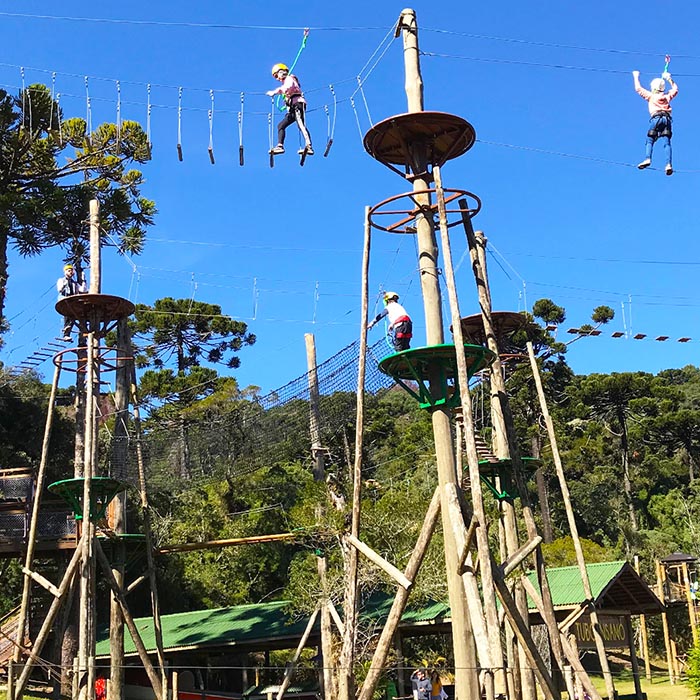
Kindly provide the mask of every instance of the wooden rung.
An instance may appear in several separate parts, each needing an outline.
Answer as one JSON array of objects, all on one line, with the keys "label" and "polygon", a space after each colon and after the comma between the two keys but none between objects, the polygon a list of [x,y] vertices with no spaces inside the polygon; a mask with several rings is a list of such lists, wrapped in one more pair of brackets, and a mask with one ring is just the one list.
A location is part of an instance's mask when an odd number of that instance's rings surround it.
[{"label": "wooden rung", "polygon": [[144,574],[136,579],[125,589],[125,593],[128,594],[132,592],[136,588],[148,578],[148,574]]},{"label": "wooden rung", "polygon": [[638,333],[633,336],[633,338],[639,340],[643,339],[647,337],[647,335],[642,333]]},{"label": "wooden rung", "polygon": [[507,559],[500,567],[504,579],[507,576],[526,558],[542,543],[542,537],[538,535],[522,546]]},{"label": "wooden rung", "polygon": [[689,337],[680,337],[677,342],[684,343],[691,341],[691,338]]},{"label": "wooden rung", "polygon": [[569,328],[567,331],[567,333],[572,334],[578,334],[580,333],[580,329],[578,328]]},{"label": "wooden rung", "polygon": [[615,338],[619,338],[624,336],[625,334],[625,333],[621,331],[617,331],[612,333],[612,337]]},{"label": "wooden rung", "polygon": [[665,341],[669,339],[669,336],[663,336],[663,335],[655,338],[656,341],[660,341],[661,342]]}]

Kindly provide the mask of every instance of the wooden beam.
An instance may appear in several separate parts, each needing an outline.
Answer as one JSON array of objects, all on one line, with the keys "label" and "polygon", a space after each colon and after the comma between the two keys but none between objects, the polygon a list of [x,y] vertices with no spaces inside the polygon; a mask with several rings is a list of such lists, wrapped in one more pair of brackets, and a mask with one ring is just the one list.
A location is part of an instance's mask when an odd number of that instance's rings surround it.
[{"label": "wooden beam", "polygon": [[292,660],[285,670],[284,678],[275,700],[282,700],[291,681],[296,665],[307,642],[319,612],[318,605],[309,619],[303,634],[300,640]]},{"label": "wooden beam", "polygon": [[350,544],[398,582],[401,586],[407,590],[412,586],[412,581],[405,576],[399,569],[387,561],[367,545],[351,534],[347,534],[346,541]]},{"label": "wooden beam", "polygon": [[167,545],[156,549],[155,554],[159,555],[190,551],[236,546],[248,544],[257,544],[269,542],[299,539],[299,533],[278,533],[276,534],[262,535],[246,537],[216,540],[212,540],[204,542],[195,542]]},{"label": "wooden beam", "polygon": [[23,566],[22,571],[23,573],[30,578],[40,585],[48,591],[55,597],[59,597],[60,593],[58,588],[42,575],[36,572],[30,570]]},{"label": "wooden beam", "polygon": [[514,552],[501,566],[501,571],[504,578],[508,576],[513,570],[519,566],[521,562],[531,554],[542,542],[542,537],[537,535]]}]

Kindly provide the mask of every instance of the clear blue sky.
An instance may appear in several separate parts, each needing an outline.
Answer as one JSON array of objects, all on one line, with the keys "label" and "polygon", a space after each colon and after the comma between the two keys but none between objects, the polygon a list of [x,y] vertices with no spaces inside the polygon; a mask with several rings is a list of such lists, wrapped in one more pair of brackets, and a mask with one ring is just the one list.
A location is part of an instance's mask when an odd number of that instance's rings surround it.
[{"label": "clear blue sky", "polygon": [[[406,111],[401,41],[381,43],[404,6],[387,2],[136,2],[129,0],[113,5],[26,0],[1,4],[0,12],[132,20],[128,23],[97,23],[0,15],[4,37],[0,85],[17,88],[24,65],[26,83],[55,81],[66,117],[86,114],[84,75],[89,77],[93,124],[116,118],[116,79],[121,80],[122,118],[146,121],[146,85],[151,82],[153,159],[145,168],[144,194],[156,200],[159,212],[144,253],[130,263],[109,251],[105,253],[103,290],[147,304],[164,295],[218,303],[227,314],[245,321],[259,342],[241,353],[240,384],[272,389],[305,372],[304,332],[315,332],[321,361],[358,337],[364,208],[411,187],[365,154],[350,100],[360,74],[372,121]],[[516,311],[546,295],[567,308],[566,328],[587,322],[593,306],[609,304],[618,315],[602,337],[578,341],[568,357],[575,372],[653,370],[695,363],[700,340],[698,322],[700,138],[696,126],[700,112],[700,51],[697,47],[700,5],[671,2],[660,21],[658,2],[610,3],[513,2],[467,4],[449,1],[415,3],[423,52],[423,69],[426,108],[459,114],[474,124],[479,141],[468,154],[443,168],[444,185],[474,191],[484,202],[476,223],[501,255],[489,259],[495,308]],[[7,310],[13,325],[0,359],[15,365],[59,331],[53,284],[62,270],[58,252],[31,259],[11,255]],[[302,170],[290,152],[270,170],[267,157],[270,66],[295,57],[304,25],[313,28],[297,68],[310,105],[308,120],[317,153]],[[640,69],[644,84],[661,72],[665,52],[672,55],[671,69],[681,91],[674,105],[674,163],[677,173],[664,176],[660,148],[652,170],[637,172],[647,126],[646,104],[633,91],[631,70]],[[415,346],[424,341],[423,312],[412,237],[374,234],[371,274],[372,302],[381,286],[399,292],[415,321]],[[477,311],[473,281],[466,263],[457,270],[461,305],[464,315]],[[334,144],[328,159],[321,156],[327,135],[325,103],[333,113],[331,83],[339,100]],[[671,336],[667,343],[608,338],[611,330]],[[184,86],[182,132],[184,163],[177,161],[177,86]],[[215,90],[213,137],[216,166],[207,160],[209,89]],[[238,109],[243,91],[245,167],[238,166]],[[371,124],[361,92],[353,96],[363,133]],[[460,261],[466,245],[457,227],[452,234],[455,260]],[[162,22],[237,25],[250,28],[163,26]],[[289,151],[295,150],[298,138],[289,130]],[[681,336],[692,336],[691,344],[671,342]]]}]

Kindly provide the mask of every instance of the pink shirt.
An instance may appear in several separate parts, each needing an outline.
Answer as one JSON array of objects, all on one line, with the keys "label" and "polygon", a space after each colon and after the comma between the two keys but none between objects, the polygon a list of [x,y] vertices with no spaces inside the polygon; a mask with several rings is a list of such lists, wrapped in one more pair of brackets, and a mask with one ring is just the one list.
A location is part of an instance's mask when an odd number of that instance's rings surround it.
[{"label": "pink shirt", "polygon": [[300,85],[296,76],[289,74],[278,88],[272,93],[284,95],[286,103],[292,105],[299,103],[306,103]]},{"label": "pink shirt", "polygon": [[653,115],[659,112],[667,112],[670,114],[672,110],[670,103],[673,98],[678,94],[678,86],[674,83],[668,93],[651,92],[640,86],[635,87],[636,92],[644,99],[648,101],[649,113]]}]

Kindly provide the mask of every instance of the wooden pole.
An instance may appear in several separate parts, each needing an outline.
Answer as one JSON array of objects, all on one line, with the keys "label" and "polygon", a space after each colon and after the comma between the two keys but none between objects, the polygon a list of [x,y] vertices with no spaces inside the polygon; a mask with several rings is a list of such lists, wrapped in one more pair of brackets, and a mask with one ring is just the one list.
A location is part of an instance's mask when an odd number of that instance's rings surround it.
[{"label": "wooden pole", "polygon": [[[490,401],[493,430],[493,440],[496,456],[500,459],[506,460],[511,458],[507,427],[501,400],[505,393],[505,386],[500,358],[500,351],[491,317],[491,299],[486,262],[484,237],[474,233],[471,220],[467,212],[468,204],[466,200],[460,200],[463,224],[468,244],[472,266],[488,348],[497,355],[490,369]],[[527,662],[527,655],[523,649],[519,651],[512,636],[516,631],[511,629],[511,634],[506,634],[509,663],[513,664],[514,675],[513,680],[515,697],[523,696],[527,700],[537,700],[533,674]],[[518,528],[514,502],[510,499],[500,499],[499,504],[499,535],[503,560],[512,555],[519,550]],[[518,581],[514,585],[514,596],[524,625],[529,628],[528,606],[526,597]]]},{"label": "wooden pole", "polygon": [[122,591],[115,580],[108,560],[102,549],[100,542],[95,540],[95,551],[106,578],[109,586],[113,592],[120,606],[123,617],[137,652],[146,672],[156,697],[165,699],[163,695],[163,690],[160,679],[156,673],[138,629],[130,613]]},{"label": "wooden pole", "polygon": [[[647,681],[651,682],[652,680],[651,666],[649,654],[648,639],[648,634],[645,615],[641,614],[639,617],[640,621],[640,654],[643,658],[645,670],[645,676]],[[634,555],[634,567],[637,574],[640,574],[640,565],[638,555]]]},{"label": "wooden pole", "polygon": [[657,585],[660,597],[664,605],[664,609],[662,613],[662,623],[667,661],[669,680],[671,685],[675,685],[675,679],[673,657],[671,646],[671,641],[667,615],[666,610],[666,598],[664,590],[664,578],[660,561],[656,559]]},{"label": "wooden pole", "polygon": [[[119,479],[125,478],[128,458],[128,412],[130,392],[130,367],[128,358],[131,350],[128,342],[127,319],[121,319],[117,325],[117,347],[118,365],[116,370],[114,443],[112,453],[112,477]],[[108,688],[108,700],[122,700],[124,692],[124,623],[118,602],[112,593],[110,601],[110,674]],[[110,524],[115,533],[122,534],[126,532],[126,492],[122,491],[113,499],[111,506],[112,520]],[[125,547],[123,541],[118,541],[113,544],[113,576],[121,589],[124,585],[124,572]]]},{"label": "wooden pole", "polygon": [[643,700],[644,698],[641,687],[639,666],[635,648],[633,632],[630,615],[625,615],[625,625],[630,647],[630,656],[635,692],[637,700]]},{"label": "wooden pole", "polygon": [[[27,542],[27,549],[24,568],[30,572],[33,565],[36,542],[36,535],[41,499],[43,493],[49,446],[52,430],[56,394],[61,372],[61,360],[59,356],[55,369],[50,393],[39,468],[32,507],[32,512]],[[26,575],[23,584],[23,590],[19,616],[18,620],[16,638],[19,645],[14,648],[13,659],[17,663],[21,657],[21,645],[23,645],[28,614],[31,588],[31,577]],[[8,690],[8,698],[13,697]]]},{"label": "wooden pole", "polygon": [[[399,587],[376,646],[374,654],[367,675],[359,693],[358,700],[371,700],[378,682],[385,671],[385,667],[391,647],[392,641],[397,631],[409,594],[409,590]],[[436,489],[426,512],[420,533],[404,572],[407,578],[414,580],[418,573],[434,531],[440,514],[440,489]]]},{"label": "wooden pole", "polygon": [[99,218],[100,206],[98,200],[94,199],[89,202],[90,220],[90,282],[89,291],[92,295],[101,293],[101,256],[100,233],[100,223]]},{"label": "wooden pole", "polygon": [[[367,320],[369,304],[369,266],[371,239],[371,230],[368,206],[364,213],[364,247],[362,271],[360,345],[359,351],[356,408],[356,431],[353,476],[353,489],[351,527],[350,534],[359,539],[360,528],[362,473],[362,460],[364,417],[364,404],[367,348]],[[346,566],[344,612],[344,631],[338,669],[338,696],[340,700],[352,700],[355,694],[353,669],[355,644],[357,631],[357,586],[358,552],[356,548],[349,547],[346,556]]]},{"label": "wooden pole", "polygon": [[[458,567],[459,557],[448,512],[443,503],[441,510],[444,538],[447,586],[452,619],[452,637],[455,665],[455,693],[458,698],[477,698],[480,692],[476,653],[466,597]],[[437,245],[432,217],[420,213],[416,218],[416,235],[418,247],[418,263],[425,314],[427,345],[441,345],[444,341]],[[405,85],[409,113],[423,111],[422,80],[420,70],[417,21],[414,10],[407,9],[401,12],[399,24],[402,34],[404,51]],[[444,498],[444,486],[449,483],[457,484],[454,449],[451,434],[451,417],[448,407],[440,406],[431,411],[439,484]],[[430,195],[417,193],[429,189],[428,153],[416,154],[416,176],[413,181],[414,200],[418,206],[430,206]],[[430,372],[431,391],[440,387],[439,370],[437,364]]]},{"label": "wooden pole", "polygon": [[296,665],[307,642],[319,612],[318,606],[312,614],[303,633],[292,660],[285,669],[285,673],[283,681],[276,697],[276,700],[282,700],[291,681]]},{"label": "wooden pole", "polygon": [[540,405],[540,409],[545,422],[555,467],[562,495],[570,533],[573,543],[578,567],[582,582],[585,597],[588,602],[588,611],[599,661],[605,682],[607,695],[610,700],[614,700],[615,696],[614,682],[606,654],[604,640],[602,636],[597,610],[593,601],[593,596],[583,550],[579,536],[570,494],[558,446],[554,424],[549,411],[540,373],[532,343],[528,341],[526,345],[532,372]]},{"label": "wooden pole", "polygon": [[[168,700],[167,677],[163,645],[162,627],[154,559],[153,539],[145,473],[145,469],[141,439],[141,430],[140,413],[138,401],[135,365],[131,362],[131,379],[132,413],[136,438],[136,453],[141,509],[143,523],[148,574],[150,587],[152,612],[154,623],[154,633],[158,662],[161,672],[161,681],[159,685],[161,690],[160,700]],[[126,326],[126,341],[129,347],[132,346]]]},{"label": "wooden pole", "polygon": [[174,553],[236,546],[248,544],[257,544],[269,542],[294,540],[300,538],[299,532],[291,532],[289,533],[278,533],[246,537],[215,540],[204,542],[195,542],[167,545],[158,548],[154,550],[154,554],[161,555]]},{"label": "wooden pole", "polygon": [[462,416],[472,499],[472,505],[478,526],[476,530],[477,549],[482,566],[481,570],[483,606],[487,638],[484,652],[489,660],[485,667],[489,678],[487,686],[487,698],[505,694],[504,659],[500,639],[495,593],[490,566],[486,565],[490,556],[487,521],[483,501],[479,471],[479,457],[477,452],[466,358],[463,350],[464,340],[461,324],[461,316],[454,272],[443,187],[440,167],[435,166],[433,170],[438,208],[441,243],[444,261],[443,265],[451,312],[452,330],[455,345]]},{"label": "wooden pole", "polygon": [[400,570],[382,557],[359,539],[350,534],[345,537],[346,541],[395,580],[398,584],[407,589],[412,586],[412,581],[405,576]]},{"label": "wooden pole", "polygon": [[696,619],[694,607],[694,602],[692,597],[691,590],[689,571],[687,562],[681,562],[682,569],[683,581],[688,609],[689,618],[693,639],[694,645],[697,645],[699,640],[697,620]]},{"label": "wooden pole", "polygon": [[86,539],[84,534],[72,556],[58,590],[60,595],[53,599],[36,639],[33,644],[24,667],[15,687],[15,700],[19,700],[22,696],[25,687],[32,670],[38,660],[45,643],[52,629],[53,623],[60,608],[71,588],[75,574],[81,562]]},{"label": "wooden pole", "polygon": [[[325,481],[325,460],[320,435],[320,406],[315,339],[313,334],[305,334],[309,388],[309,392],[311,451],[313,462],[313,476],[315,481],[320,482]],[[333,652],[332,645],[333,641],[329,607],[328,602],[330,594],[327,578],[327,561],[325,556],[317,556],[317,568],[322,596],[320,612],[321,618],[321,650],[323,661],[322,675],[323,683],[322,693],[325,700],[331,700],[335,697],[334,686],[334,677],[331,664]],[[319,504],[316,508],[316,521],[319,525],[324,517],[325,504]]]}]

